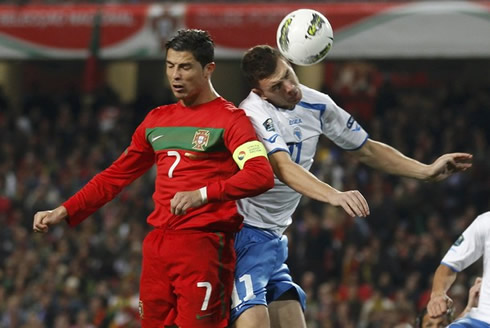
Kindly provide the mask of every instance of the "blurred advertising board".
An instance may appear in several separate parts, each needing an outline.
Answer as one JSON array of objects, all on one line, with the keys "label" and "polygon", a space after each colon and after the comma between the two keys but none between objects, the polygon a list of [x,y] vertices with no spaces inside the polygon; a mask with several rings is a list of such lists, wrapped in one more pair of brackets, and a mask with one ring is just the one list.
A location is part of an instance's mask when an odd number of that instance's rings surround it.
[{"label": "blurred advertising board", "polygon": [[[95,33],[99,33],[98,44],[100,57],[107,59],[146,59],[163,58],[164,42],[180,28],[198,28],[210,31],[217,45],[217,58],[240,58],[244,50],[256,44],[266,44],[275,45],[276,26],[288,12],[300,8],[311,8],[322,12],[330,21],[334,30],[335,41],[329,58],[387,58],[474,57],[483,58],[490,57],[490,1],[425,1],[415,2],[371,3],[367,2],[331,3],[270,3],[232,4],[193,3],[133,5],[4,5],[0,5],[0,59],[44,58],[81,59],[88,57],[90,41]],[[95,15],[99,12],[101,16],[100,30],[94,30]]]}]

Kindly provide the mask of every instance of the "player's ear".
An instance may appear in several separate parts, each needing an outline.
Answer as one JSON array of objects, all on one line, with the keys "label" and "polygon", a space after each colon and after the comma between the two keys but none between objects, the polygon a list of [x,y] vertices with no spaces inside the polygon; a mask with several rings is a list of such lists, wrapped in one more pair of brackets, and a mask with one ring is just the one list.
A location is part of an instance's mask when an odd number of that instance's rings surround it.
[{"label": "player's ear", "polygon": [[262,98],[262,99],[266,99],[266,98],[263,92],[261,92],[263,91],[257,88],[252,88],[252,91]]},{"label": "player's ear", "polygon": [[210,78],[212,73],[214,72],[216,66],[215,62],[210,62],[204,66],[204,74],[205,78]]}]

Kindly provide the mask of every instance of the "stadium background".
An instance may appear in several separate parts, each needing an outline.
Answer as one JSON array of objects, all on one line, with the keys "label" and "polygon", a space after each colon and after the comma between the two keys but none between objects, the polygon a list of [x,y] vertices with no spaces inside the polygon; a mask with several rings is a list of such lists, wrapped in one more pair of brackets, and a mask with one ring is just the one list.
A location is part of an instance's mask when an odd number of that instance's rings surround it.
[{"label": "stadium background", "polygon": [[[444,152],[463,151],[475,154],[473,169],[436,184],[387,176],[367,168],[329,142],[323,140],[312,171],[339,189],[360,189],[372,208],[368,219],[349,218],[342,210],[304,198],[287,233],[290,240],[289,264],[295,278],[308,293],[308,327],[388,327],[413,322],[416,314],[427,302],[432,275],[443,254],[478,213],[489,210],[490,181],[490,77],[490,2],[400,2],[294,3],[270,2],[228,3],[124,1],[103,3],[48,1],[3,1],[0,6],[0,231],[0,327],[137,327],[138,284],[141,242],[148,228],[144,219],[151,210],[154,172],[146,174],[76,229],[58,226],[45,235],[32,234],[32,215],[38,210],[53,208],[85,184],[95,174],[109,165],[127,147],[133,130],[152,107],[174,101],[166,86],[161,45],[177,28],[186,26],[207,29],[216,37],[218,67],[213,80],[219,93],[237,104],[248,92],[239,72],[239,58],[244,49],[257,43],[274,44],[275,27],[286,13],[301,6],[321,10],[331,21],[335,35],[334,47],[325,62],[311,67],[297,67],[298,76],[305,84],[325,91],[349,112],[353,114],[374,139],[385,142],[427,164]],[[458,310],[465,304],[468,287],[481,271],[479,262],[460,275],[451,292]]]}]

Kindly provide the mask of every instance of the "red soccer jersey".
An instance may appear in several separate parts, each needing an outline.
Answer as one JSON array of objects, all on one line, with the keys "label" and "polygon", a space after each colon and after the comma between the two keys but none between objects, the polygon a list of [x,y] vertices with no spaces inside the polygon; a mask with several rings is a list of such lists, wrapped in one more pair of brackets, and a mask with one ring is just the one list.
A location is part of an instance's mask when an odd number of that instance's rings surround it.
[{"label": "red soccer jersey", "polygon": [[[78,192],[63,204],[69,213],[68,223],[73,227],[117,195],[123,188],[147,171],[153,164],[157,164],[157,174],[153,199],[156,207],[147,220],[149,224],[155,227],[165,227],[169,229],[179,229],[194,228],[215,231],[233,232],[238,230],[243,218],[238,214],[234,200],[259,194],[273,186],[273,172],[265,156],[258,156],[248,160],[241,171],[231,156],[237,147],[247,142],[257,140],[254,129],[243,111],[238,109],[229,102],[220,97],[213,101],[193,107],[186,107],[179,103],[158,107],[150,112],[134,133],[130,145],[120,157],[109,167],[97,175]],[[173,215],[170,210],[170,201],[176,192],[196,190],[207,185],[207,194],[209,203],[196,209],[189,209],[185,215]]]}]

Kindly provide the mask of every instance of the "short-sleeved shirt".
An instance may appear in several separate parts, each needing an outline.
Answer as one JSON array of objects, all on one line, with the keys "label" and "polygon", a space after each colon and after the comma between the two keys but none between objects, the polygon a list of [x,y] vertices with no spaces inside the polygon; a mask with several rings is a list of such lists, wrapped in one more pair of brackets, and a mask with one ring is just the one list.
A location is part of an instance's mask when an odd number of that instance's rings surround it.
[{"label": "short-sleeved shirt", "polygon": [[478,320],[490,323],[490,283],[488,274],[490,273],[490,212],[486,212],[478,216],[454,243],[443,258],[441,263],[449,267],[456,272],[460,272],[475,262],[483,256],[483,271],[482,282],[478,306],[470,312],[469,316]]},{"label": "short-sleeved shirt", "polygon": [[[279,151],[289,152],[292,160],[307,170],[311,169],[320,136],[324,135],[341,148],[347,150],[355,150],[361,147],[368,138],[368,134],[355,120],[352,116],[340,107],[327,95],[305,86],[300,85],[303,96],[300,102],[291,110],[276,107],[253,92],[249,94],[239,107],[245,110],[253,125],[259,138],[263,143],[269,155]],[[244,217],[244,223],[252,226],[271,230],[281,234],[292,222],[291,216],[299,203],[301,195],[275,177],[275,184],[273,188],[262,194],[254,197],[243,199],[238,202],[240,212]]]}]

